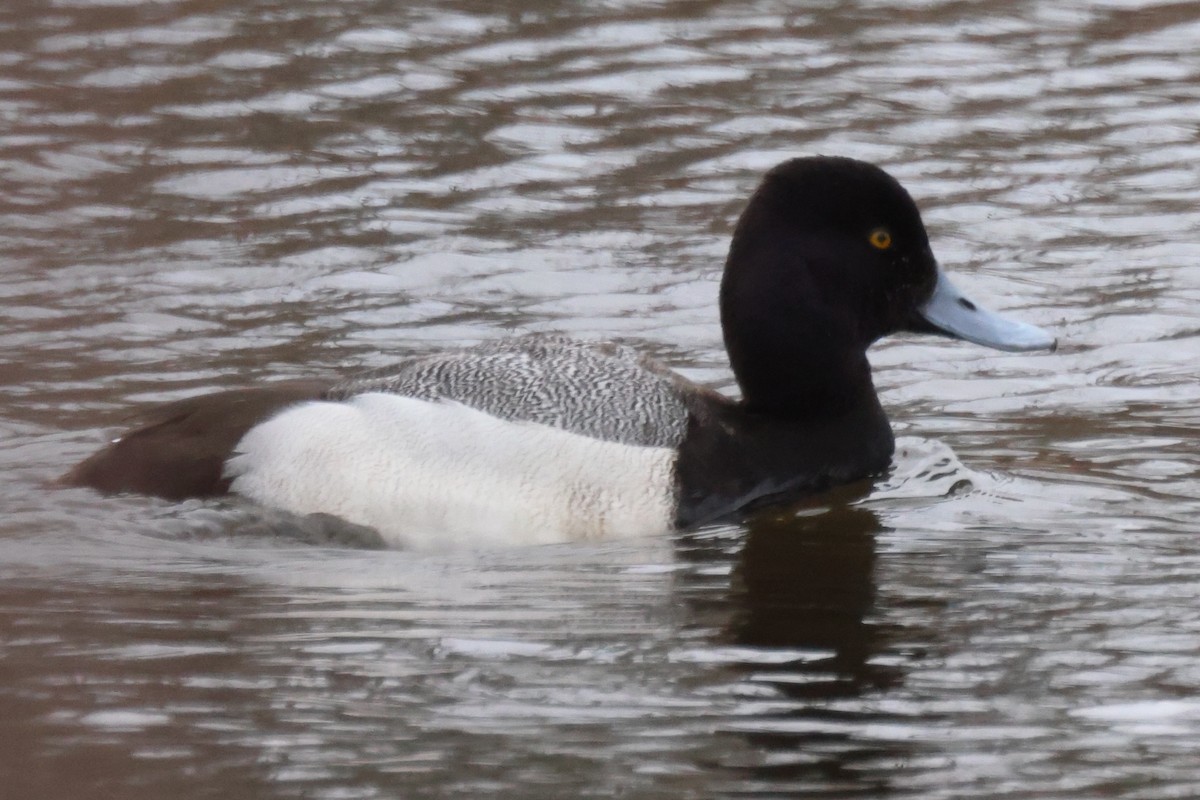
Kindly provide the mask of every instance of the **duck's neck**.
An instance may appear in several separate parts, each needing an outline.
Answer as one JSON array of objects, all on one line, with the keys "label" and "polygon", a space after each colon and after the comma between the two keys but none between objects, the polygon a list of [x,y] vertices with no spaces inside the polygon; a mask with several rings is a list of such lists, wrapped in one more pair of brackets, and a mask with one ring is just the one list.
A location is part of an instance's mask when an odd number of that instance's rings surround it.
[{"label": "duck's neck", "polygon": [[742,353],[735,363],[735,374],[742,392],[744,408],[749,411],[780,418],[814,420],[841,417],[849,413],[879,405],[865,353],[858,351],[827,350],[818,342],[813,349],[782,347],[756,348],[749,353]]},{"label": "duck's neck", "polygon": [[745,314],[746,304],[722,304],[726,348],[747,410],[780,418],[809,420],[843,416],[847,413],[878,404],[864,345],[856,342],[852,331],[838,320],[827,315],[805,315],[803,309],[773,309],[769,300],[752,315]]}]

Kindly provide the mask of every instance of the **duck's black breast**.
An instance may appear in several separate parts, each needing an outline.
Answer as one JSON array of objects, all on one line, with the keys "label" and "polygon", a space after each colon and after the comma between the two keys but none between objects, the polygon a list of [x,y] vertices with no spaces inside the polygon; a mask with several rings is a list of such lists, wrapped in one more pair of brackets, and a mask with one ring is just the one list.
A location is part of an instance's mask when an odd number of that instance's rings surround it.
[{"label": "duck's black breast", "polygon": [[678,449],[676,465],[676,527],[685,528],[727,517],[759,505],[777,503],[880,474],[889,467],[894,450],[894,437],[886,415],[872,391],[836,414],[808,417],[784,418],[756,413],[739,403],[707,401],[689,416],[688,430]]}]

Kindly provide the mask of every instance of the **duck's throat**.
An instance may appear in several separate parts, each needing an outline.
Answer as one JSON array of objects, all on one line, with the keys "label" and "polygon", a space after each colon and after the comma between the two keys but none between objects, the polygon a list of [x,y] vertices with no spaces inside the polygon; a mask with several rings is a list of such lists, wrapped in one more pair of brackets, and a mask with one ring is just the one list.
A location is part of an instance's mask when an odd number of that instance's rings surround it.
[{"label": "duck's throat", "polygon": [[743,395],[743,402],[747,410],[777,417],[812,421],[825,417],[840,417],[855,410],[878,405],[868,360],[860,348],[809,340],[809,346],[795,346],[785,342],[766,348],[758,347],[734,360],[734,371]]}]

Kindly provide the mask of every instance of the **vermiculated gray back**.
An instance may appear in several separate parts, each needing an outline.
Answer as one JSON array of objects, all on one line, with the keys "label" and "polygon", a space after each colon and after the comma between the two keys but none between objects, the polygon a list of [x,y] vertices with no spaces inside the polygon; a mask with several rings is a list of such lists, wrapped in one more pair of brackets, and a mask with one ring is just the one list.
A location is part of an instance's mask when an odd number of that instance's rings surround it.
[{"label": "vermiculated gray back", "polygon": [[622,345],[582,342],[559,336],[536,335],[505,339],[416,358],[389,367],[354,376],[336,385],[326,396],[335,400],[369,392],[387,392],[420,399],[456,401],[504,419],[544,424],[602,440],[645,446],[674,447],[681,441],[687,428],[688,412],[682,380],[664,366]]}]

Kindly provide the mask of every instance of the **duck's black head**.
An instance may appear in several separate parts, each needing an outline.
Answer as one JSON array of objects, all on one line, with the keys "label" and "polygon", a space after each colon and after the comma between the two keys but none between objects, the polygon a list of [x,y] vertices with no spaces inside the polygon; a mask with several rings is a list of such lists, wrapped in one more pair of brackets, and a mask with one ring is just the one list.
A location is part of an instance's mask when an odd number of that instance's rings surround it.
[{"label": "duck's black head", "polygon": [[1052,346],[1054,339],[1041,330],[992,315],[958,294],[939,269],[916,203],[897,181],[877,166],[847,158],[814,157],[789,160],[768,171],[736,226],[721,288],[721,319],[730,360],[749,407],[776,413],[805,414],[834,411],[874,397],[865,351],[877,338],[900,331],[941,333],[1007,349],[1029,349]]}]

